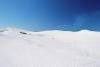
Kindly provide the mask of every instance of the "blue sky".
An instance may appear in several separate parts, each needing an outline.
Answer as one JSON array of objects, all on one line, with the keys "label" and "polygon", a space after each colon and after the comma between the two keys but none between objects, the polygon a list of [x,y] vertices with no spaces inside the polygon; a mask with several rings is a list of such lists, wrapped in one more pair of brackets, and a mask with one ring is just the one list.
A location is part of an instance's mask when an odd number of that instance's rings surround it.
[{"label": "blue sky", "polygon": [[41,30],[56,29],[66,30],[70,30],[74,31],[82,29],[87,29],[91,30],[100,31],[100,0],[0,0],[0,27],[14,27],[26,29],[39,31]]}]

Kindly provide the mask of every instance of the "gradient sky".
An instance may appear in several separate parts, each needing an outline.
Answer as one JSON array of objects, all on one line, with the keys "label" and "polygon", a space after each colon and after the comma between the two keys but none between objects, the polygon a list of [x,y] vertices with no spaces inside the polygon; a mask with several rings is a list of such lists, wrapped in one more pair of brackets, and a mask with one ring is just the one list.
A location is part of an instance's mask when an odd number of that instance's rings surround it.
[{"label": "gradient sky", "polygon": [[38,31],[41,30],[55,29],[66,30],[70,30],[74,31],[83,29],[87,29],[91,30],[100,31],[100,0],[0,0],[0,27],[14,27],[26,29]]}]

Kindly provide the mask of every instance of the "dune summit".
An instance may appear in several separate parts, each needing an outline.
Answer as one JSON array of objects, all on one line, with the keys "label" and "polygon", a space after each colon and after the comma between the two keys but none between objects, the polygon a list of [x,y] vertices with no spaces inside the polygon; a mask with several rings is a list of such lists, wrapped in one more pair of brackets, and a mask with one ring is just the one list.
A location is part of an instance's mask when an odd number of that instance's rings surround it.
[{"label": "dune summit", "polygon": [[76,32],[65,31],[53,30],[49,31],[33,32],[17,29],[5,28],[7,29],[0,29],[0,67],[100,67],[100,32],[96,32],[92,31],[84,30]]}]

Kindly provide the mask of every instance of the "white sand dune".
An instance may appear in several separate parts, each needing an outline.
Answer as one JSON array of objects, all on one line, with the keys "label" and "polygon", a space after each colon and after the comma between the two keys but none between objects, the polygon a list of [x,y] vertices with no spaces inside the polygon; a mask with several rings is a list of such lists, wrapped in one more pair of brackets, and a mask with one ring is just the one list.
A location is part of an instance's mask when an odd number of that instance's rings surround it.
[{"label": "white sand dune", "polygon": [[8,29],[1,29],[0,32],[0,67],[100,67],[100,32],[96,32],[85,30],[79,31],[79,32],[61,31],[53,30],[49,31],[33,32],[16,29],[10,28],[6,28]]}]

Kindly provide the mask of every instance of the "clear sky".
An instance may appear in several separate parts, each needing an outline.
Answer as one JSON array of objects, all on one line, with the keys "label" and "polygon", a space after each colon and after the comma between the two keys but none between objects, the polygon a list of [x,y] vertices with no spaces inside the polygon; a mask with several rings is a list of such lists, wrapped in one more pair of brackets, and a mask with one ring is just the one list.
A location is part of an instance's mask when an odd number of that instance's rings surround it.
[{"label": "clear sky", "polygon": [[14,27],[26,29],[39,31],[40,30],[56,29],[67,30],[71,30],[73,31],[83,29],[87,29],[91,30],[100,31],[100,0],[0,0],[0,27]]}]

